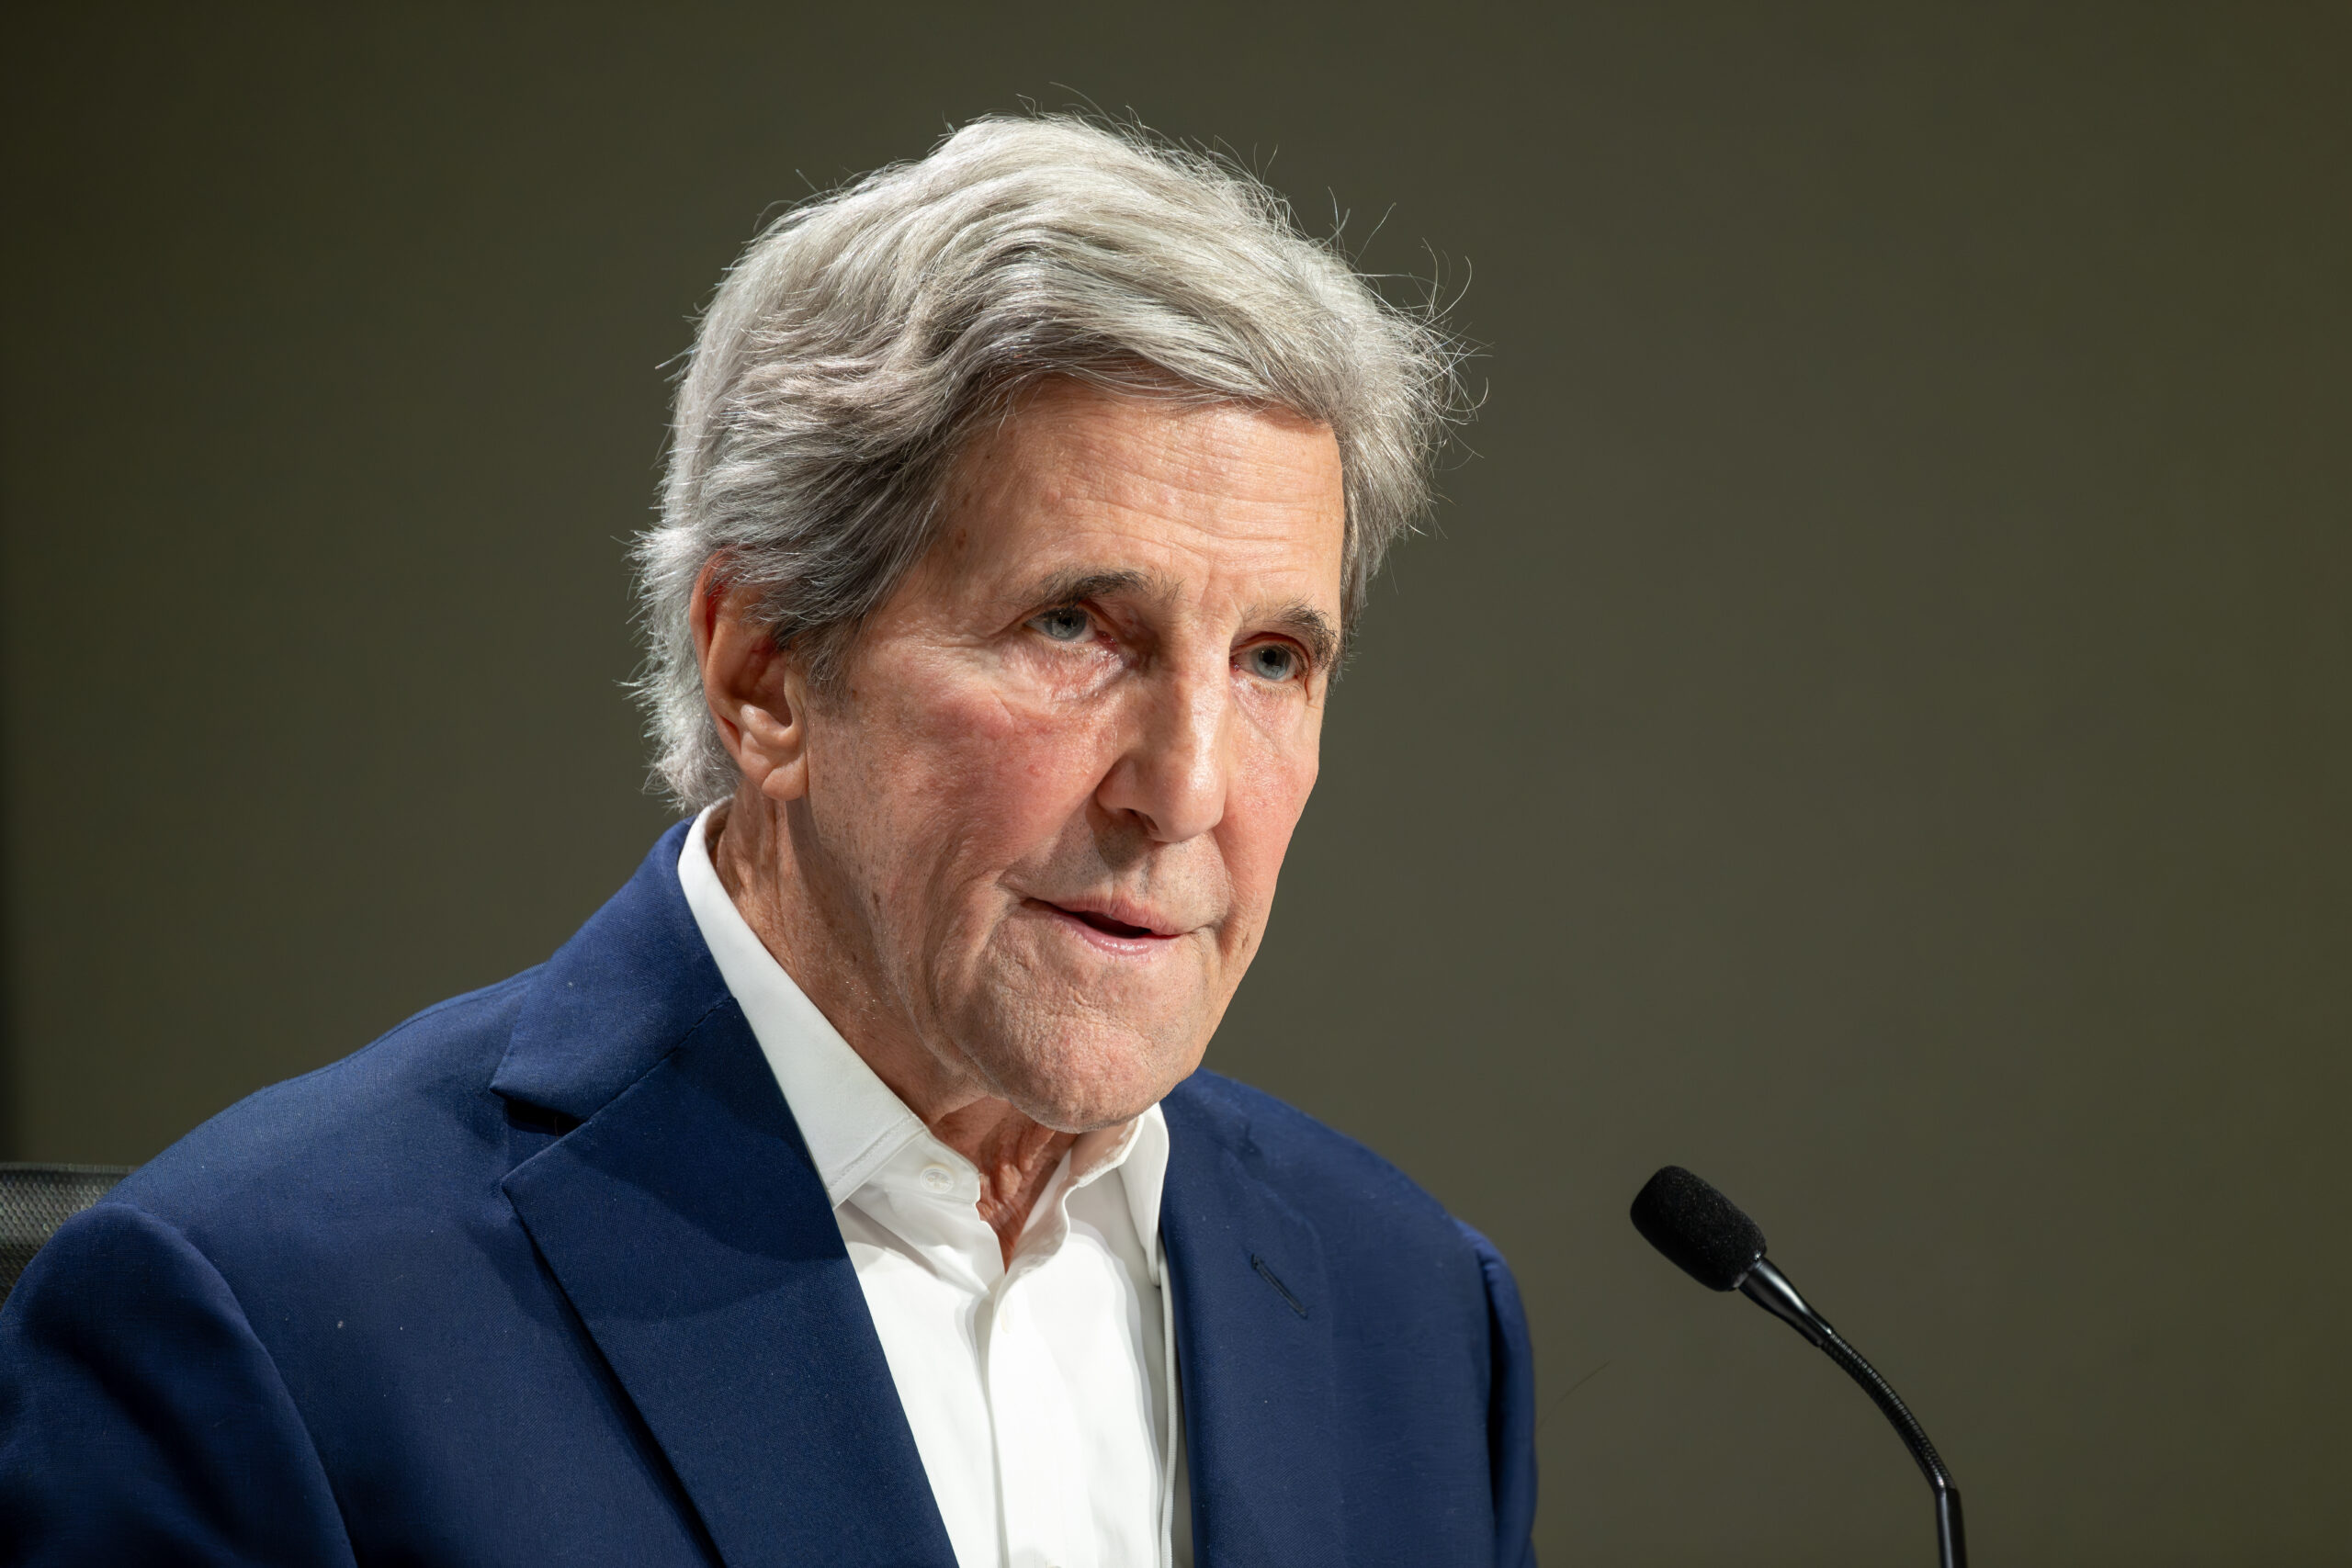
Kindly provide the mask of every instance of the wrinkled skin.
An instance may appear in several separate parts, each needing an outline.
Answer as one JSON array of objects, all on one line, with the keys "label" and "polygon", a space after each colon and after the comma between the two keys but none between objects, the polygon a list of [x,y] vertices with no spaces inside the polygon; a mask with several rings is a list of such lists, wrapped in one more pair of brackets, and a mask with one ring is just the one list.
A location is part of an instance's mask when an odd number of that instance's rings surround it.
[{"label": "wrinkled skin", "polygon": [[720,878],[772,953],[896,1094],[983,1173],[983,1207],[1011,1248],[1038,1190],[1075,1134],[1131,1120],[1194,1069],[1263,936],[1284,851],[1317,776],[1320,725],[1337,648],[1344,514],[1339,452],[1329,429],[1279,412],[1150,400],[1052,381],[966,452],[946,491],[938,542],[855,637],[839,690],[815,692],[794,654],[775,649],[715,561],[697,592],[695,632],[711,711],[742,778],[715,845]]}]

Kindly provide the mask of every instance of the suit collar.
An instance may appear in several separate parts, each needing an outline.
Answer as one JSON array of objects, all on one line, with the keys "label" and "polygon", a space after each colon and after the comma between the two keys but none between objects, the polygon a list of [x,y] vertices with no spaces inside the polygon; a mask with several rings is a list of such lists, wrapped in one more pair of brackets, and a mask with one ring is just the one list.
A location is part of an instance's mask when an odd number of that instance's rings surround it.
[{"label": "suit collar", "polygon": [[1343,1502],[1338,1474],[1332,1332],[1335,1311],[1317,1230],[1280,1195],[1229,1083],[1201,1072],[1163,1100],[1171,1141],[1160,1220],[1172,1280],[1196,1562],[1205,1565],[1280,1562],[1289,1568],[1341,1568]]},{"label": "suit collar", "polygon": [[584,1122],[647,1073],[713,1008],[729,999],[726,987],[686,908],[675,871],[687,824],[679,822],[662,835],[629,880],[538,971],[491,1088],[502,1095]]},{"label": "suit collar", "polygon": [[767,1065],[695,928],[675,878],[684,825],[664,835],[635,876],[539,973],[492,1087],[509,1099],[551,1109],[581,1122],[513,1169],[501,1185],[548,1268],[664,1453],[723,1560],[730,1565],[801,1562],[953,1568],[954,1555],[826,1191]]}]

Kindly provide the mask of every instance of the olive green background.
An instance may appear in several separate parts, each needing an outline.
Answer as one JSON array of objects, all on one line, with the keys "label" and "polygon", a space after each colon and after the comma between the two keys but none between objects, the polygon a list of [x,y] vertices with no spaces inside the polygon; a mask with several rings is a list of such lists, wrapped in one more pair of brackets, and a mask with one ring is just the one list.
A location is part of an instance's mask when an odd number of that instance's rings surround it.
[{"label": "olive green background", "polygon": [[1271,940],[1210,1057],[1383,1149],[1506,1249],[1532,1311],[1544,1405],[1542,1549],[1551,1562],[1854,1564],[1929,1560],[1926,1489],[1868,1402],[1781,1326],[1672,1272],[1624,1224],[1624,1202],[1657,1163],[1692,1165],[1756,1213],[1789,1271],[1911,1398],[1958,1472],[1983,1563],[2284,1564],[2345,1561],[2352,928],[2352,7],[2338,5],[1468,7],[379,7],[327,17],[209,7],[9,9],[5,43],[6,1151],[19,1158],[140,1161],[244,1092],[350,1051],[410,1011],[541,959],[631,870],[666,816],[641,790],[623,540],[650,515],[672,360],[722,267],[774,205],[928,144],[975,113],[1089,100],[1232,149],[1385,271],[1441,280],[1487,393],[1434,530],[1396,558],[1340,697]]}]

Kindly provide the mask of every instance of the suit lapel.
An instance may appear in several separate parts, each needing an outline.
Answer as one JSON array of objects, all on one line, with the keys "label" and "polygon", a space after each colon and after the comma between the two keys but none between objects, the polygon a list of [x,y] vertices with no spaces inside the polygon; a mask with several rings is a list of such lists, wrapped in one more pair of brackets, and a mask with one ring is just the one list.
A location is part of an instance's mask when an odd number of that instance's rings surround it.
[{"label": "suit lapel", "polygon": [[777,1562],[953,1568],[954,1555],[830,1203],[763,1055],[695,931],[674,879],[678,833],[663,838],[638,877],[544,970],[493,1087],[582,1122],[509,1173],[503,1187],[537,1249],[669,1461],[722,1557],[734,1568]]},{"label": "suit lapel", "polygon": [[1163,1103],[1170,1125],[1170,1153],[1160,1222],[1171,1270],[1196,1562],[1203,1568],[1278,1562],[1288,1568],[1338,1568],[1343,1562],[1342,1501],[1335,1462],[1332,1313],[1319,1240],[1311,1225],[1280,1197],[1262,1173],[1243,1118],[1212,1100],[1197,1082],[1182,1086]]}]

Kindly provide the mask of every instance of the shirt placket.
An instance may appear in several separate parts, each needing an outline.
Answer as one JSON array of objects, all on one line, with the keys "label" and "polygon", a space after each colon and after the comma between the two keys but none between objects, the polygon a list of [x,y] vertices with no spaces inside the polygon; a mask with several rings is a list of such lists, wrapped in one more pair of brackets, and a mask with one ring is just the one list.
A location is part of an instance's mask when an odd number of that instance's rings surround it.
[{"label": "shirt placket", "polygon": [[1043,1339],[1024,1286],[1035,1274],[1026,1269],[1001,1287],[991,1327],[989,1364],[990,1403],[1000,1459],[999,1471],[1008,1568],[1092,1568],[1091,1551],[1080,1553],[1070,1530],[1067,1490],[1077,1472],[1076,1456],[1065,1452],[1069,1424],[1059,1371]]},{"label": "shirt placket", "polygon": [[1057,1181],[1046,1193],[1012,1266],[999,1287],[990,1338],[989,1379],[998,1444],[1008,1568],[1099,1568],[1086,1478],[1091,1472],[1086,1457],[1073,1450],[1074,1435],[1080,1428],[1067,1380],[1035,1305],[1041,1292],[1049,1291],[1068,1227],[1067,1202],[1075,1183]]}]

